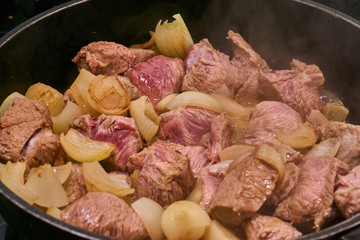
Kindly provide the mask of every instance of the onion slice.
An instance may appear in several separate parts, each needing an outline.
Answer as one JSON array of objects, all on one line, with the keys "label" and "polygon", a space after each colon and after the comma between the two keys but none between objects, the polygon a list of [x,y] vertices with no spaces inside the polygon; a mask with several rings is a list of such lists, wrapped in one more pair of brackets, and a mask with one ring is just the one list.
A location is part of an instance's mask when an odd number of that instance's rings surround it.
[{"label": "onion slice", "polygon": [[142,221],[151,239],[152,240],[162,240],[166,237],[165,236],[162,229],[160,224],[162,215],[164,210],[163,210],[162,206],[153,200],[148,198],[142,197],[131,204],[132,207]]},{"label": "onion slice", "polygon": [[57,166],[53,167],[53,170],[56,175],[58,178],[61,184],[63,184],[67,179],[70,176],[72,168],[72,163],[70,161],[65,164],[60,166]]},{"label": "onion slice", "polygon": [[308,123],[303,123],[298,129],[291,131],[280,131],[276,133],[276,137],[280,142],[293,148],[298,149],[309,147],[315,144],[318,138],[318,137],[315,132],[311,125]]},{"label": "onion slice", "polygon": [[210,96],[214,98],[218,103],[223,111],[227,113],[227,115],[231,117],[231,116],[235,117],[243,116],[243,118],[248,119],[250,118],[250,114],[253,108],[254,107],[245,107],[240,104],[234,100],[226,96],[218,94],[211,94]]},{"label": "onion slice", "polygon": [[215,112],[220,113],[223,111],[220,105],[217,101],[217,100],[212,97],[209,95],[201,92],[193,91],[185,91],[187,92],[183,92],[178,95],[168,104],[167,109],[169,110],[173,110],[179,107],[184,106],[190,106],[199,107],[214,111]]},{"label": "onion slice", "polygon": [[214,175],[220,176],[224,176],[226,174],[227,170],[231,164],[234,160],[226,160],[218,163],[214,164],[209,167],[209,172]]},{"label": "onion slice", "polygon": [[203,196],[203,192],[202,189],[203,185],[199,179],[197,179],[195,183],[195,185],[192,191],[186,198],[186,200],[191,201],[197,203],[199,203],[201,200]]},{"label": "onion slice", "polygon": [[79,162],[84,162],[99,161],[108,158],[113,150],[115,149],[115,145],[111,143],[107,142],[94,141],[86,137],[82,134],[76,130],[71,128],[65,136],[63,133],[60,136],[60,141],[63,148],[68,155],[73,159]]},{"label": "onion slice", "polygon": [[327,139],[322,141],[318,144],[313,147],[304,157],[304,159],[307,159],[320,156],[328,156],[335,157],[340,147],[340,140],[336,138],[329,138]]},{"label": "onion slice", "polygon": [[79,105],[76,104],[71,101],[67,101],[67,102],[64,108],[60,114],[55,117],[52,117],[53,127],[53,129],[54,133],[58,134],[65,133],[69,130],[69,126],[73,121],[75,118],[83,114],[84,114],[81,109]]},{"label": "onion slice", "polygon": [[157,103],[156,108],[159,112],[165,112],[167,109],[168,104],[179,94],[177,93],[173,93],[171,94],[170,94],[165,97]]},{"label": "onion slice", "polygon": [[328,120],[320,111],[312,109],[310,113],[307,117],[307,120],[313,124],[322,125],[326,124],[328,121]]},{"label": "onion slice", "polygon": [[14,92],[12,93],[7,97],[5,99],[2,103],[0,107],[0,117],[2,117],[3,116],[5,111],[10,107],[12,106],[14,99],[21,97],[19,98],[25,98],[25,96],[17,92]]},{"label": "onion slice", "polygon": [[59,208],[52,206],[51,206],[47,208],[46,213],[47,214],[59,220],[61,220],[61,210]]},{"label": "onion slice", "polygon": [[220,240],[218,239],[227,240],[241,240],[235,234],[235,233],[215,220],[212,220],[209,228],[208,228],[204,237],[203,240]]},{"label": "onion slice", "polygon": [[219,152],[219,156],[221,161],[234,160],[236,159],[243,154],[250,151],[252,151],[256,148],[254,146],[244,145],[233,145],[231,146],[226,148]]}]

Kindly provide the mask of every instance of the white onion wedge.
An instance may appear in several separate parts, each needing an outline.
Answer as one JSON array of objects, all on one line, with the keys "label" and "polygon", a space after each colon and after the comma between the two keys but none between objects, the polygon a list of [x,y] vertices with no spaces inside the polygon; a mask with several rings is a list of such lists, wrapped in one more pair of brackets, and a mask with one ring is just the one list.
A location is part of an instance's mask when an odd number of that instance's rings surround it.
[{"label": "white onion wedge", "polygon": [[203,240],[220,240],[218,239],[225,240],[240,240],[240,238],[235,235],[235,233],[215,220],[212,220],[209,228],[208,228],[204,237]]},{"label": "white onion wedge", "polygon": [[73,159],[79,162],[84,162],[99,161],[108,158],[115,147],[115,145],[111,143],[107,142],[94,141],[86,137],[82,134],[76,130],[71,128],[65,136],[63,133],[60,136],[60,141],[63,148],[68,155]]},{"label": "white onion wedge", "polygon": [[336,138],[331,138],[327,139],[314,146],[304,157],[304,159],[307,159],[320,156],[328,156],[335,157],[340,147],[340,140]]},{"label": "white onion wedge", "polygon": [[338,101],[330,102],[326,103],[323,107],[323,109],[322,111],[325,117],[331,121],[335,121],[344,122],[346,119],[349,112],[349,111],[343,104],[339,99]]},{"label": "white onion wedge", "polygon": [[313,146],[316,142],[318,138],[313,128],[310,124],[306,123],[303,123],[298,129],[291,131],[280,131],[276,133],[276,136],[278,140],[282,143],[291,147],[295,149],[299,149],[308,147]]},{"label": "white onion wedge", "polygon": [[313,124],[322,125],[326,124],[328,121],[328,120],[320,111],[316,110],[313,109],[307,117],[307,120]]},{"label": "white onion wedge", "polygon": [[177,93],[173,93],[171,94],[170,94],[165,97],[160,101],[157,103],[156,108],[159,112],[165,112],[169,103],[178,95]]},{"label": "white onion wedge", "polygon": [[240,104],[234,100],[226,96],[218,94],[211,94],[210,96],[214,98],[218,103],[223,111],[227,113],[228,116],[238,116],[236,117],[242,116],[245,118],[249,119],[251,111],[252,111],[253,107],[245,107]]},{"label": "white onion wedge", "polygon": [[46,215],[47,214],[57,219],[61,220],[61,210],[59,208],[52,206],[50,207],[48,207],[46,211]]},{"label": "white onion wedge", "polygon": [[0,107],[0,117],[2,117],[4,113],[8,108],[12,106],[14,99],[21,97],[19,98],[25,98],[25,96],[17,92],[14,92],[12,93],[7,97],[5,99],[2,103]]},{"label": "white onion wedge", "polygon": [[85,162],[82,164],[83,168],[83,172],[86,186],[89,192],[98,192],[98,191],[111,193],[119,197],[123,197],[130,194],[134,192],[126,182],[127,181],[122,181],[118,179],[114,180],[107,172],[103,169],[99,162],[96,161],[92,162]]},{"label": "white onion wedge", "polygon": [[70,161],[65,164],[60,166],[57,166],[53,167],[53,170],[56,175],[58,178],[61,184],[63,184],[67,179],[70,176],[72,168],[72,163]]},{"label": "white onion wedge", "polygon": [[132,207],[142,221],[151,239],[152,240],[162,240],[166,237],[165,236],[162,229],[160,224],[162,215],[164,210],[163,210],[162,206],[153,200],[148,198],[142,197],[131,204]]},{"label": "white onion wedge", "polygon": [[27,178],[25,185],[27,188],[36,193],[40,197],[34,202],[38,205],[44,207],[48,207],[52,206],[57,207],[62,207],[68,205],[68,198],[66,193],[60,181],[54,172],[53,168],[49,164],[45,164],[37,168],[32,168]]},{"label": "white onion wedge", "polygon": [[67,102],[64,108],[60,114],[54,117],[52,117],[53,125],[53,129],[54,133],[58,134],[65,133],[69,130],[69,126],[73,121],[75,118],[83,114],[84,114],[81,109],[79,105],[76,104],[71,101],[67,101]]},{"label": "white onion wedge", "polygon": [[202,186],[203,188],[203,186],[200,180],[198,178],[195,183],[195,185],[193,189],[190,194],[186,197],[186,200],[191,201],[197,203],[199,203],[201,200],[203,196]]},{"label": "white onion wedge", "polygon": [[172,240],[181,240],[179,239],[196,240],[201,239],[205,233],[206,229],[210,224],[211,220],[209,216],[204,209],[203,209],[197,204],[191,201],[182,200],[184,201],[178,201],[173,203],[169,206],[166,209],[163,213],[161,220],[161,225],[167,239]]},{"label": "white onion wedge", "polygon": [[285,174],[285,162],[283,158],[281,157],[280,153],[270,146],[266,144],[260,144],[256,149],[254,155],[255,158],[262,160],[266,162],[275,168],[278,172],[278,176],[279,181],[277,182],[281,183],[284,178]]},{"label": "white onion wedge", "polygon": [[231,146],[226,148],[219,152],[219,156],[221,161],[234,160],[244,153],[251,151],[252,151],[256,148],[254,146],[244,145],[233,145]]},{"label": "white onion wedge", "polygon": [[215,112],[220,113],[223,111],[220,105],[217,101],[217,100],[212,97],[209,95],[201,92],[193,91],[186,91],[188,92],[183,92],[178,95],[168,104],[167,109],[169,110],[173,110],[179,107],[184,106],[190,106],[199,107],[214,111]]}]

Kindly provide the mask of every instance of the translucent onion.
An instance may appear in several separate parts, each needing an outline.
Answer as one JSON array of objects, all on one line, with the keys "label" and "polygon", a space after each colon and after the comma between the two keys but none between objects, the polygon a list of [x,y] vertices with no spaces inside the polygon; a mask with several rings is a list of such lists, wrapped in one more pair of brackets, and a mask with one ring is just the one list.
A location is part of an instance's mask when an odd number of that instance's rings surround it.
[{"label": "translucent onion", "polygon": [[86,186],[89,192],[106,192],[111,193],[119,197],[123,197],[133,193],[135,189],[131,189],[129,185],[125,181],[121,181],[115,180],[103,169],[99,162],[95,161],[96,162],[82,163],[83,168],[83,172]]},{"label": "translucent onion", "polygon": [[191,201],[197,203],[199,203],[201,201],[203,194],[202,186],[203,188],[202,182],[197,179],[195,183],[195,185],[192,191],[186,198],[186,200]]},{"label": "translucent onion", "polygon": [[223,176],[226,174],[227,170],[228,169],[230,165],[234,160],[226,160],[218,163],[214,164],[209,168],[209,172],[214,175]]},{"label": "translucent onion", "polygon": [[24,98],[25,96],[17,92],[14,92],[10,94],[2,103],[0,107],[0,117],[2,117],[3,116],[5,111],[10,107],[12,106],[14,99],[18,98],[21,97],[19,98]]},{"label": "translucent onion", "polygon": [[203,240],[220,240],[218,239],[225,240],[240,240],[240,238],[236,236],[236,234],[231,230],[221,224],[215,220],[212,220],[209,228],[208,228],[204,237]]},{"label": "translucent onion", "polygon": [[76,102],[80,107],[82,111],[83,112],[91,115],[92,116],[98,116],[100,113],[96,111],[96,110],[92,108],[88,101],[88,92],[89,86],[92,80],[92,79],[96,77],[90,72],[84,69],[81,69],[79,74],[73,83],[70,87],[70,90]]},{"label": "translucent onion", "polygon": [[339,139],[335,138],[331,138],[327,139],[314,146],[304,157],[304,159],[307,159],[320,156],[328,156],[335,157],[341,145]]},{"label": "translucent onion", "polygon": [[162,99],[162,100],[157,103],[156,108],[159,112],[165,112],[169,103],[178,95],[177,93],[173,93],[171,94],[170,94]]},{"label": "translucent onion", "polygon": [[181,240],[179,239],[196,240],[201,239],[205,233],[206,229],[210,224],[211,220],[209,216],[204,209],[201,208],[198,204],[191,201],[183,200],[172,203],[170,206],[168,206],[162,215],[161,221],[161,225],[167,239],[172,240]]},{"label": "translucent onion", "polygon": [[162,229],[160,224],[162,215],[164,210],[163,210],[162,206],[153,200],[148,198],[142,197],[131,204],[132,207],[142,221],[151,239],[152,240],[162,240],[166,237],[165,236]]},{"label": "translucent onion", "polygon": [[63,100],[63,95],[55,89],[50,86],[46,85],[42,83],[38,83],[31,85],[28,89],[25,95],[27,97],[30,99],[39,101],[43,103],[48,107],[52,117],[53,117],[59,114],[65,106],[65,104]]},{"label": "translucent onion", "polygon": [[346,119],[349,112],[349,111],[343,104],[339,99],[338,101],[330,102],[326,103],[323,107],[323,109],[322,111],[324,115],[327,119],[331,121],[335,121],[344,122]]},{"label": "translucent onion", "polygon": [[147,96],[143,96],[138,99],[131,102],[129,110],[131,115],[134,119],[141,135],[146,141],[146,142],[150,142],[152,139],[156,134],[159,128],[160,119],[158,117],[153,108],[151,104],[147,104]]},{"label": "translucent onion", "polygon": [[201,92],[193,91],[185,91],[187,92],[183,92],[178,95],[168,104],[167,108],[168,110],[172,110],[177,108],[181,106],[192,106],[199,107],[211,110],[215,112],[220,113],[223,111],[220,105],[217,101],[217,100],[212,97],[209,95]]},{"label": "translucent onion", "polygon": [[34,202],[38,205],[44,207],[61,207],[65,206],[69,203],[67,195],[60,181],[54,172],[53,168],[49,164],[45,164],[37,168],[32,168],[28,175],[27,180],[25,184],[26,187],[38,195],[40,197]]},{"label": "translucent onion", "polygon": [[281,157],[280,153],[270,146],[266,144],[260,144],[256,149],[254,155],[254,157],[260,160],[262,160],[266,162],[272,166],[278,171],[278,175],[279,183],[281,183],[284,178],[285,172],[285,162],[283,158]]},{"label": "translucent onion", "polygon": [[24,174],[26,167],[26,163],[24,162],[19,162],[13,163],[9,161],[6,164],[2,174],[1,179],[2,183],[17,195],[25,201],[31,205],[37,200],[39,196],[34,192],[27,188],[24,184]]},{"label": "translucent onion", "polygon": [[116,76],[107,76],[99,75],[92,79],[89,85],[88,90],[87,100],[90,106],[95,110],[100,113],[108,115],[119,115],[125,112],[128,108],[130,103],[130,99],[129,95],[120,82]]},{"label": "translucent onion", "polygon": [[76,104],[71,101],[67,101],[67,102],[64,108],[60,114],[55,117],[52,117],[53,125],[53,129],[54,133],[58,134],[65,133],[69,130],[69,125],[72,123],[75,118],[83,114],[84,114],[81,109],[79,105]]},{"label": "translucent onion", "polygon": [[310,113],[307,117],[307,120],[313,124],[322,125],[327,123],[328,121],[328,120],[320,111],[312,109]]},{"label": "translucent onion", "polygon": [[155,30],[154,38],[156,46],[160,53],[167,56],[172,57],[178,57],[184,59],[187,53],[194,43],[185,23],[180,14],[176,14],[172,17],[176,19],[170,24],[167,20],[161,24],[161,19],[158,23]]},{"label": "translucent onion", "polygon": [[63,184],[67,179],[70,176],[72,168],[72,163],[70,161],[65,164],[60,166],[57,166],[53,167],[53,170],[56,175],[58,178],[61,184]]},{"label": "translucent onion", "polygon": [[46,211],[46,215],[47,214],[57,219],[62,220],[61,217],[61,210],[59,208],[52,206],[50,207],[48,207]]},{"label": "translucent onion", "polygon": [[138,49],[136,48],[145,49],[150,49],[154,48],[155,44],[154,33],[153,31],[149,31],[150,36],[151,36],[150,40],[147,41],[147,42],[140,44],[134,44],[129,47],[129,48],[133,48]]},{"label": "translucent onion", "polygon": [[276,137],[280,142],[293,148],[298,149],[309,147],[315,144],[318,138],[314,130],[310,124],[305,123],[301,125],[298,129],[291,131],[280,131],[276,133]]},{"label": "translucent onion", "polygon": [[113,150],[115,149],[115,145],[109,142],[105,142],[95,141],[90,139],[86,137],[82,134],[74,129],[71,128],[65,136],[63,133],[60,136],[60,141],[63,148],[67,154],[69,156],[73,159],[79,162],[84,162],[99,161],[108,158]]},{"label": "translucent onion", "polygon": [[254,146],[244,145],[233,145],[231,146],[226,148],[219,152],[219,156],[221,161],[234,160],[244,153],[251,151],[252,151],[256,148]]},{"label": "translucent onion", "polygon": [[228,116],[233,117],[231,116],[235,117],[244,116],[242,117],[248,120],[250,118],[250,114],[253,108],[254,107],[245,107],[238,103],[234,100],[226,96],[218,94],[211,94],[211,98],[212,96],[218,103],[223,111],[227,113]]}]

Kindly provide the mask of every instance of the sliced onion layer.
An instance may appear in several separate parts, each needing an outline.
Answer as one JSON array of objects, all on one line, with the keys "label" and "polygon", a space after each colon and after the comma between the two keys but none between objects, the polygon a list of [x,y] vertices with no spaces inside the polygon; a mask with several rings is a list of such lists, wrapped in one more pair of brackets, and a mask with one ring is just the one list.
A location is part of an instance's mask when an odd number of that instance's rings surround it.
[{"label": "sliced onion layer", "polygon": [[57,219],[61,220],[61,210],[59,208],[52,206],[50,207],[48,207],[46,211],[46,215],[47,214]]},{"label": "sliced onion layer", "polygon": [[349,111],[343,104],[340,100],[333,102],[329,102],[324,105],[322,111],[325,117],[331,121],[335,121],[344,122],[346,119],[349,112]]},{"label": "sliced onion layer", "polygon": [[316,110],[313,109],[307,117],[307,120],[313,124],[322,125],[326,124],[328,121],[328,120],[320,111]]},{"label": "sliced onion layer", "polygon": [[212,219],[210,227],[208,228],[204,237],[203,240],[220,240],[218,239],[225,240],[240,240],[240,238],[236,236],[236,234],[231,230],[221,224],[217,221]]},{"label": "sliced onion layer", "polygon": [[304,157],[304,159],[307,159],[322,156],[328,156],[335,157],[340,147],[340,140],[336,138],[330,138],[325,140],[324,140],[318,144],[313,147]]},{"label": "sliced onion layer", "polygon": [[236,159],[243,154],[250,151],[252,151],[256,148],[254,146],[244,145],[233,145],[231,146],[226,148],[219,152],[219,156],[221,161],[234,160]]},{"label": "sliced onion layer", "polygon": [[67,179],[70,176],[72,168],[72,163],[70,161],[66,163],[66,164],[58,166],[53,167],[53,170],[56,175],[58,178],[61,184],[63,184]]},{"label": "sliced onion layer", "polygon": [[199,203],[201,200],[203,196],[203,192],[202,188],[203,186],[201,182],[198,178],[195,183],[195,185],[192,191],[186,198],[186,200],[191,201],[197,203]]},{"label": "sliced onion layer", "polygon": [[175,202],[166,208],[162,215],[161,221],[161,225],[166,237],[170,240],[174,239],[178,239],[197,240],[202,238],[205,233],[206,229],[210,226],[211,220],[209,216],[204,209],[202,209],[197,203],[190,201],[184,200]]},{"label": "sliced onion layer", "polygon": [[218,103],[223,111],[227,113],[227,115],[231,117],[232,116],[236,117],[243,116],[243,118],[248,119],[249,119],[251,111],[252,111],[253,107],[245,107],[240,104],[234,100],[226,96],[218,94],[211,94],[211,98],[212,96]]},{"label": "sliced onion layer", "polygon": [[8,108],[12,106],[14,99],[18,98],[21,97],[19,98],[24,98],[25,96],[17,92],[14,92],[10,94],[2,103],[0,107],[0,117],[2,117],[4,113]]},{"label": "sliced onion layer", "polygon": [[298,129],[291,131],[280,131],[276,133],[277,138],[280,142],[293,148],[298,149],[309,147],[314,145],[317,141],[318,137],[315,132],[311,125],[307,123],[301,125]]},{"label": "sliced onion layer", "polygon": [[162,229],[160,224],[162,215],[164,210],[163,210],[162,206],[153,200],[148,198],[142,197],[131,204],[132,207],[142,221],[151,239],[152,240],[162,240],[166,237],[165,236]]},{"label": "sliced onion layer", "polygon": [[73,159],[79,162],[86,162],[99,161],[108,158],[115,147],[115,145],[109,142],[105,142],[95,141],[90,139],[86,137],[82,134],[74,129],[71,128],[65,136],[63,133],[60,136],[60,141],[63,148],[67,154],[69,156]]},{"label": "sliced onion layer", "polygon": [[156,108],[159,112],[165,112],[167,109],[168,104],[178,95],[177,93],[174,93],[170,94],[162,99],[162,100],[157,103]]},{"label": "sliced onion layer", "polygon": [[67,102],[64,108],[60,114],[55,117],[52,117],[53,125],[53,129],[54,133],[58,134],[65,133],[69,130],[69,125],[72,123],[75,118],[83,114],[84,114],[81,109],[79,105],[76,104],[71,101],[67,101]]},{"label": "sliced onion layer", "polygon": [[215,112],[220,113],[223,111],[220,105],[217,101],[216,99],[209,95],[201,92],[193,91],[186,91],[188,92],[183,92],[179,94],[168,104],[167,108],[168,110],[172,110],[182,106],[190,106],[199,107],[211,110]]}]

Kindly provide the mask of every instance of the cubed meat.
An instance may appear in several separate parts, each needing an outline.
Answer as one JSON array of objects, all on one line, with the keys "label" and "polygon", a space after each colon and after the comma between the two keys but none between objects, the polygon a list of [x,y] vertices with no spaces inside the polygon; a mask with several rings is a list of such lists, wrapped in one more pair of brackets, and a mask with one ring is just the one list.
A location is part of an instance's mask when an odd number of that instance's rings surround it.
[{"label": "cubed meat", "polygon": [[129,48],[129,51],[132,52],[135,57],[132,65],[134,66],[139,63],[142,62],[144,62],[155,56],[155,52],[154,51],[150,49],[134,48]]},{"label": "cubed meat", "polygon": [[211,202],[215,197],[218,189],[224,177],[210,173],[209,168],[205,167],[203,168],[202,168],[198,175],[197,180],[200,184],[202,189],[202,196],[200,201],[199,204],[202,208],[208,212],[210,212],[209,207],[211,203]]},{"label": "cubed meat", "polygon": [[146,239],[148,234],[140,218],[131,207],[123,200],[112,194],[104,192],[89,192],[81,198],[65,208],[61,213],[61,219],[65,222],[85,230],[109,237],[115,239],[141,240]]},{"label": "cubed meat", "polygon": [[62,184],[67,194],[69,200],[69,204],[73,203],[74,202],[83,196],[87,193],[87,189],[85,183],[82,166],[80,164],[72,163],[72,166],[70,174],[66,181]]},{"label": "cubed meat", "polygon": [[136,86],[133,85],[127,77],[118,75],[119,76],[116,76],[121,83],[124,88],[128,94],[131,100],[135,100],[141,97],[141,93]]}]

